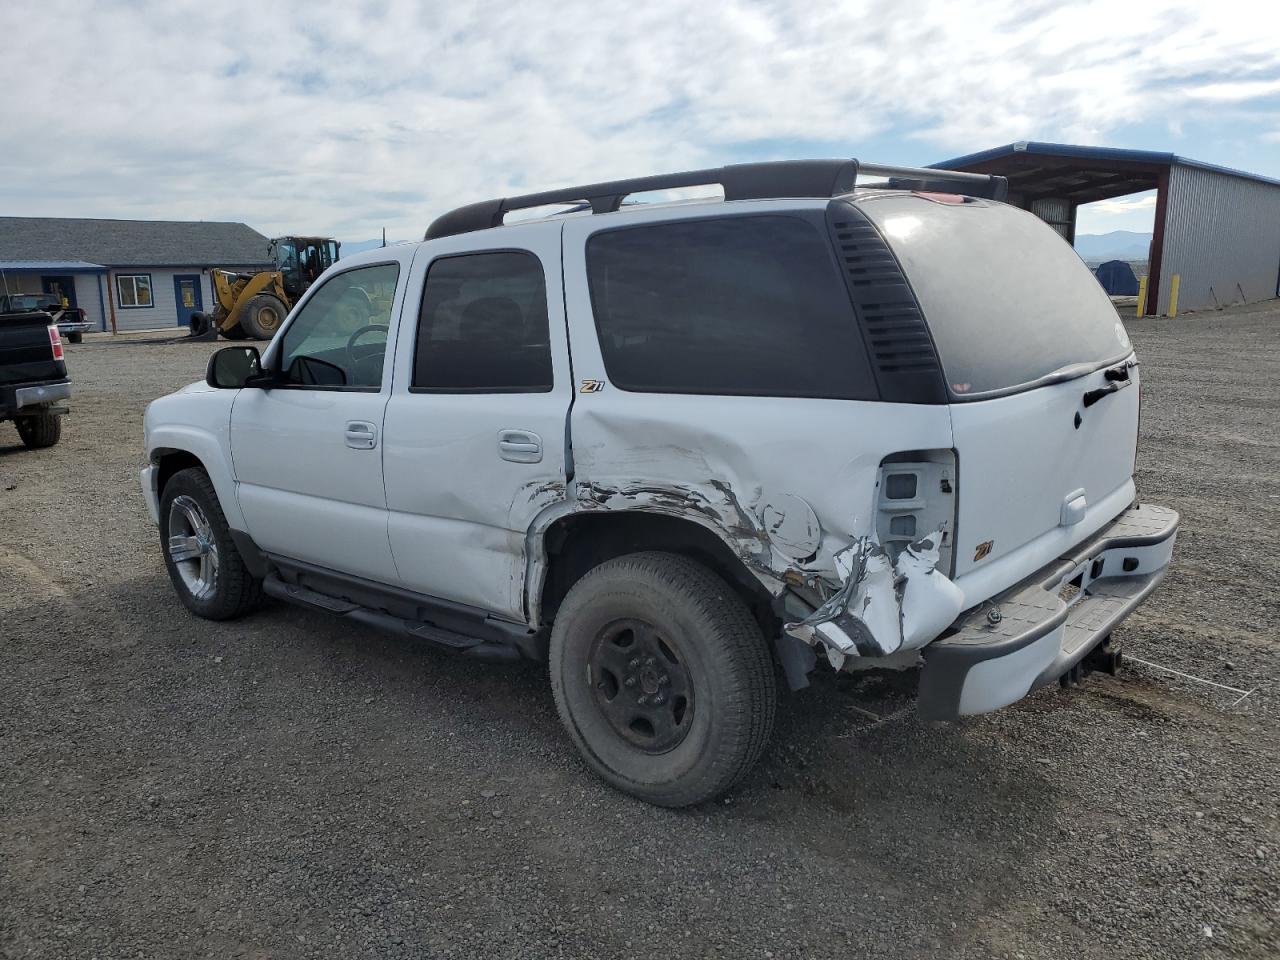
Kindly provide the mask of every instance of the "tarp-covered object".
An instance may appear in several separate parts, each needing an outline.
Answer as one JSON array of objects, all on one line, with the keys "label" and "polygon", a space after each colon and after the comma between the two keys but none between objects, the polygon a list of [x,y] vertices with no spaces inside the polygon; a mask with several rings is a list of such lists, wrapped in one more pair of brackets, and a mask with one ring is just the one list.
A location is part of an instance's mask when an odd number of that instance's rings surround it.
[{"label": "tarp-covered object", "polygon": [[1102,264],[1095,270],[1095,275],[1100,283],[1109,295],[1116,296],[1136,296],[1139,291],[1139,282],[1130,264],[1122,260],[1112,260]]}]

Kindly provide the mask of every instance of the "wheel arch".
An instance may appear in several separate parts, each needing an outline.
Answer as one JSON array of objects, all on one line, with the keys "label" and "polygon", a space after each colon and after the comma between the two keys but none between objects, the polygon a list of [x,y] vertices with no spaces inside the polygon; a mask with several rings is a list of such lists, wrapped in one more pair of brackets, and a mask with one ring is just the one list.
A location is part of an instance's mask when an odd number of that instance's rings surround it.
[{"label": "wheel arch", "polygon": [[762,573],[752,570],[719,531],[702,520],[641,508],[624,510],[576,511],[555,516],[532,536],[535,548],[530,554],[538,560],[531,571],[529,597],[531,619],[537,626],[549,626],[568,591],[585,574],[605,561],[628,554],[651,551],[675,553],[698,561],[723,578],[746,603],[763,629],[773,630],[781,626],[774,609],[776,589],[770,590]]},{"label": "wheel arch", "polygon": [[245,525],[235,492],[235,482],[228,459],[216,437],[197,431],[184,429],[179,432],[168,430],[153,430],[150,439],[152,445],[149,454],[150,463],[157,468],[156,491],[158,496],[163,496],[165,483],[179,470],[194,467],[202,469],[210,479],[228,524],[233,530],[245,531]]},{"label": "wheel arch", "polygon": [[158,448],[152,452],[151,461],[157,470],[156,479],[156,491],[161,493],[173,475],[181,470],[189,468],[198,468],[208,473],[207,469],[201,460],[193,454],[186,450],[167,448]]}]

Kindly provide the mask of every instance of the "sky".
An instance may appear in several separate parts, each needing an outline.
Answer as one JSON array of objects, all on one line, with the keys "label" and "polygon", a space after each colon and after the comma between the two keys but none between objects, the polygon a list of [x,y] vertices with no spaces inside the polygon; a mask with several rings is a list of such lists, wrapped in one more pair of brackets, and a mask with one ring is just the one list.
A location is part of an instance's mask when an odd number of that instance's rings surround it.
[{"label": "sky", "polygon": [[[1023,139],[1163,150],[1280,178],[1280,5],[1252,0],[1183,2],[1015,0],[847,2],[540,2],[325,2],[85,2],[6,0],[4,19],[12,31],[0,64],[0,215],[242,220],[265,234],[325,234],[346,240],[419,238],[433,216],[473,200],[564,185],[760,159],[848,156],[917,166]],[[1142,197],[1082,209],[1081,232],[1151,228],[1150,200]]]}]

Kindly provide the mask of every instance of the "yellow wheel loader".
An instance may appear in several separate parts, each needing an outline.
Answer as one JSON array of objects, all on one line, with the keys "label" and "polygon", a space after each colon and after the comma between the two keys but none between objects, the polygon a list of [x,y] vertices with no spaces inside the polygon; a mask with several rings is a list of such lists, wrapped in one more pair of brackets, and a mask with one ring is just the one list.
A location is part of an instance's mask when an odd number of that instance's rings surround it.
[{"label": "yellow wheel loader", "polygon": [[191,336],[203,339],[216,339],[219,334],[229,339],[251,339],[269,340],[280,327],[290,309],[320,274],[339,259],[339,243],[331,238],[307,237],[283,237],[270,240],[269,253],[275,268],[253,273],[243,273],[221,269],[210,270],[215,307],[210,313],[196,312],[191,317]]}]

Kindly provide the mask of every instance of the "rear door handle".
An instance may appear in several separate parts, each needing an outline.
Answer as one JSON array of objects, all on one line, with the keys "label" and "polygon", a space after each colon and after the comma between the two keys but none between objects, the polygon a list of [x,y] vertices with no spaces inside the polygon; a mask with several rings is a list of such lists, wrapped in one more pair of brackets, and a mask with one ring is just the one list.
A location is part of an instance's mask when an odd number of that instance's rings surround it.
[{"label": "rear door handle", "polygon": [[543,457],[542,438],[537,434],[530,431],[509,429],[500,431],[498,435],[498,446],[502,459],[520,463],[540,463]]},{"label": "rear door handle", "polygon": [[373,423],[365,421],[348,421],[345,428],[345,441],[347,446],[356,449],[374,449],[377,444],[377,428]]}]

